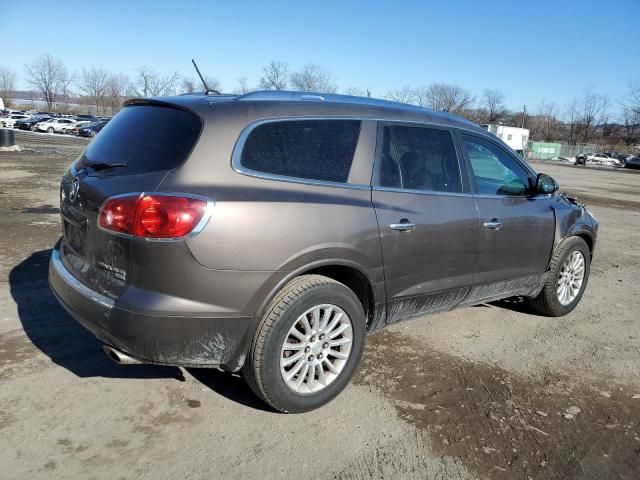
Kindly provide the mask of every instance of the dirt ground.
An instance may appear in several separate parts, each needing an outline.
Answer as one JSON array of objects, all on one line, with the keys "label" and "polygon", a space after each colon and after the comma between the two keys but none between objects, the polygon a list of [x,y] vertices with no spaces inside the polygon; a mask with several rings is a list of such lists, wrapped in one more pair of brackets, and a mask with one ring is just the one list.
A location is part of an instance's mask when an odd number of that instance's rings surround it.
[{"label": "dirt ground", "polygon": [[640,478],[640,175],[628,171],[536,164],[537,170],[554,175],[564,190],[584,199],[601,224],[588,288],[580,306],[565,318],[553,319],[532,315],[518,299],[431,316],[393,326],[369,338],[363,362],[351,386],[330,405],[304,415],[282,415],[270,411],[257,401],[238,376],[213,371],[113,364],[101,351],[100,343],[73,321],[54,300],[47,283],[47,264],[51,248],[59,236],[58,183],[63,171],[80,149],[34,146],[31,151],[0,153],[0,383],[0,479],[88,478],[105,479],[319,478],[334,479],[549,479]]}]

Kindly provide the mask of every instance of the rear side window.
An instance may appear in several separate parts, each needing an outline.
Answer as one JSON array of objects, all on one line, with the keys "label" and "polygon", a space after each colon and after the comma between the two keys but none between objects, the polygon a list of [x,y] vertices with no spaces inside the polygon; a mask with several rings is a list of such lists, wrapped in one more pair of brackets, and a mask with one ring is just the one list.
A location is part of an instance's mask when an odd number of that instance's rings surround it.
[{"label": "rear side window", "polygon": [[360,121],[350,120],[302,120],[300,121],[283,121],[271,122],[259,125],[252,130],[245,143],[241,158],[241,165],[246,168],[263,173],[306,179],[347,183],[360,131]]},{"label": "rear side window", "polygon": [[447,192],[458,193],[462,191],[462,186],[458,161],[453,141],[449,131],[435,128],[408,126],[394,126],[383,126],[382,139],[382,146],[379,160],[378,185],[384,187],[436,192]]},{"label": "rear side window", "polygon": [[185,161],[198,139],[202,126],[201,120],[196,115],[183,110],[168,107],[144,105],[126,106],[111,120],[105,126],[87,147],[78,167],[82,169],[83,163],[124,163],[127,167],[110,170],[109,173],[118,175],[146,173],[171,169],[178,167]]}]

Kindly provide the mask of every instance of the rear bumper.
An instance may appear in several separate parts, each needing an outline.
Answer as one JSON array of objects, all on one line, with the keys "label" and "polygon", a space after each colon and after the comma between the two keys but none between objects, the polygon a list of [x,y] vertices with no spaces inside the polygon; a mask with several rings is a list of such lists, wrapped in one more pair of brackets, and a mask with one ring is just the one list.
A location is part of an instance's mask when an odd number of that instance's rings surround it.
[{"label": "rear bumper", "polygon": [[191,367],[221,367],[226,370],[237,371],[244,363],[244,348],[247,336],[253,323],[252,317],[233,318],[209,316],[166,316],[135,311],[118,307],[118,299],[113,299],[94,291],[76,279],[61,261],[59,250],[57,245],[52,252],[49,267],[49,282],[53,293],[69,314],[100,340],[145,363]]}]

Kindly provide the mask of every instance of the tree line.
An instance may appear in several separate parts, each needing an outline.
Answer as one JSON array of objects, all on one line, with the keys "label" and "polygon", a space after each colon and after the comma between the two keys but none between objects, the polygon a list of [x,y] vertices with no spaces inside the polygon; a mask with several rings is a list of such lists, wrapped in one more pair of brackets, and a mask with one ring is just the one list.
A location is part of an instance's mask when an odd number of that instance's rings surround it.
[{"label": "tree line", "polygon": [[[477,96],[461,86],[443,83],[435,83],[417,87],[407,86],[387,92],[383,98],[460,115],[478,124],[499,124],[529,128],[532,140],[564,142],[571,144],[598,142],[603,145],[633,145],[640,142],[640,81],[630,84],[626,96],[614,100],[588,89],[562,106],[543,98],[534,108],[513,111],[506,107],[504,93],[497,89],[486,88]],[[160,73],[147,67],[138,68],[134,77],[93,66],[77,72],[70,72],[62,61],[49,54],[43,54],[24,66],[24,81],[42,97],[48,108],[69,111],[71,104],[90,105],[100,114],[115,114],[127,98],[171,95],[204,90],[200,80],[177,72]],[[250,85],[246,77],[239,77],[231,93],[242,94],[257,90],[290,90],[334,93],[340,90],[329,72],[317,64],[311,63],[293,71],[285,61],[271,61],[262,68],[262,74],[256,86]],[[0,66],[0,98],[9,99],[15,90],[18,74],[9,68]],[[340,91],[346,94],[371,97],[370,89],[352,85]],[[205,77],[208,87],[214,90],[221,90],[220,82],[214,77]]]}]

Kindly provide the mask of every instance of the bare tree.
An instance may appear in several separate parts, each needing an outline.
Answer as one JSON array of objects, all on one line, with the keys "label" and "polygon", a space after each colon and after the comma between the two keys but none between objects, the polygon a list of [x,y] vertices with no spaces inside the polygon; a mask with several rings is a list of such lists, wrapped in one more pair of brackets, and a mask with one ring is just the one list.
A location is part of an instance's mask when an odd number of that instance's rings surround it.
[{"label": "bare tree", "polygon": [[387,99],[398,102],[402,103],[411,104],[416,103],[417,100],[416,95],[416,90],[407,85],[406,85],[400,89],[389,91],[386,96]]},{"label": "bare tree", "polygon": [[371,93],[369,89],[363,89],[359,87],[349,87],[344,90],[344,94],[354,96],[366,97],[370,97]]},{"label": "bare tree", "polygon": [[566,108],[565,118],[565,122],[569,125],[569,132],[568,143],[574,145],[577,137],[579,128],[578,127],[579,111],[578,98],[573,98],[569,103]]},{"label": "bare tree", "polygon": [[56,96],[66,84],[67,88],[73,77],[69,73],[63,63],[59,60],[47,53],[40,56],[31,63],[25,65],[26,80],[28,84],[42,93],[49,109],[52,109],[55,103]]},{"label": "bare tree", "polygon": [[15,90],[15,85],[17,76],[15,72],[9,68],[0,66],[0,98],[3,98],[7,103],[9,98],[13,95],[13,91]]},{"label": "bare tree", "polygon": [[505,96],[501,91],[494,89],[485,89],[483,92],[481,102],[481,108],[486,109],[487,117],[486,119],[488,123],[494,123],[502,116],[505,110],[504,100]]},{"label": "bare tree", "polygon": [[597,126],[606,122],[608,117],[608,101],[606,96],[600,95],[587,90],[584,94],[580,102],[579,107],[580,116],[579,118],[580,134],[582,138],[582,142],[585,143],[592,137]]},{"label": "bare tree", "polygon": [[336,91],[337,87],[333,82],[329,73],[321,67],[315,64],[311,63],[306,65],[299,71],[291,74],[290,79],[293,88],[298,91],[321,92],[332,93]]},{"label": "bare tree", "polygon": [[621,102],[622,110],[622,118],[623,124],[621,130],[621,136],[626,145],[631,145],[635,143],[640,135],[640,82],[635,82],[637,83],[630,84],[628,93]]},{"label": "bare tree", "polygon": [[465,89],[461,87],[453,85],[434,83],[429,86],[424,93],[424,104],[429,107],[435,110],[460,114],[471,106],[474,101],[474,97]]},{"label": "bare tree", "polygon": [[196,91],[196,87],[194,78],[192,77],[183,77],[182,80],[181,87],[181,91],[184,93],[192,93]]},{"label": "bare tree", "polygon": [[557,106],[552,102],[548,102],[543,99],[538,110],[538,117],[543,135],[544,140],[548,142],[553,141],[553,133],[558,123],[556,116]]},{"label": "bare tree", "polygon": [[640,139],[640,113],[637,113],[631,109],[624,109],[622,114],[623,124],[621,130],[621,136],[625,144],[628,146],[635,144]]},{"label": "bare tree", "polygon": [[105,105],[108,106],[111,114],[115,114],[119,109],[121,105],[127,97],[133,96],[131,91],[135,88],[131,83],[129,77],[123,74],[111,74],[108,79],[106,91],[106,100]]},{"label": "bare tree", "polygon": [[[180,89],[182,93],[191,93],[195,92],[204,91],[205,87],[202,85],[202,81],[198,78],[196,79],[192,77],[182,77],[181,89]],[[205,80],[209,89],[220,91],[220,83],[215,77],[205,76]]]},{"label": "bare tree", "polygon": [[629,110],[640,118],[640,81],[635,83],[630,84],[629,88],[629,92],[622,102],[623,110]]},{"label": "bare tree", "polygon": [[76,73],[68,72],[65,68],[60,78],[58,94],[61,101],[64,106],[64,110],[69,112],[69,105],[72,94],[71,90],[71,86],[76,80]]},{"label": "bare tree", "polygon": [[259,88],[265,90],[286,90],[288,86],[289,72],[288,63],[277,61],[271,61],[267,66],[263,67],[263,75],[260,79],[259,84]]},{"label": "bare tree", "polygon": [[110,72],[102,68],[97,68],[92,66],[90,69],[83,69],[78,82],[78,88],[88,96],[90,101],[96,106],[96,113],[99,113],[99,109],[102,107],[103,114],[105,109],[105,99],[111,75]]},{"label": "bare tree", "polygon": [[248,85],[248,81],[246,77],[241,77],[237,79],[238,85],[238,86],[234,91],[235,93],[240,94],[242,95],[250,92],[255,90]]},{"label": "bare tree", "polygon": [[137,83],[137,95],[142,97],[163,96],[175,94],[177,84],[180,77],[178,73],[174,71],[165,75],[161,75],[154,71],[146,67],[142,67],[138,70]]}]

